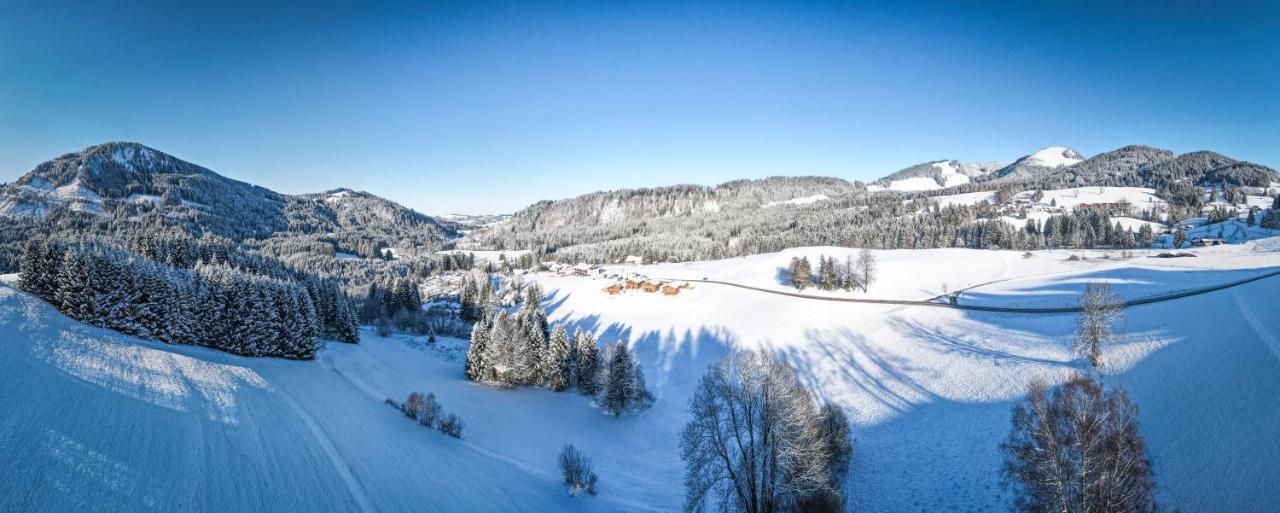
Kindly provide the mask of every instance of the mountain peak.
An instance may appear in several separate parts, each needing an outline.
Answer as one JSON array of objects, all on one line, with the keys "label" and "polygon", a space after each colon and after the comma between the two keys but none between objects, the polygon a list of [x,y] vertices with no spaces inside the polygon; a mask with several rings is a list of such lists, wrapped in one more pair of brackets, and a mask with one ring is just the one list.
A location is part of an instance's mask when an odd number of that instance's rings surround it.
[{"label": "mountain peak", "polygon": [[1041,149],[1023,158],[1028,165],[1034,165],[1053,168],[1062,167],[1076,164],[1085,160],[1083,156],[1076,151],[1070,148],[1062,146],[1049,146]]}]

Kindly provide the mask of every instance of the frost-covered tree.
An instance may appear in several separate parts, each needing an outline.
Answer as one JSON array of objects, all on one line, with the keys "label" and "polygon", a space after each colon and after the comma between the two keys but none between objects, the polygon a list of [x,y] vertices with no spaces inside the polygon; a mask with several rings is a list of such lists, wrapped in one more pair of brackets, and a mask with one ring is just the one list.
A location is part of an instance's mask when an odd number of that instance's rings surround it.
[{"label": "frost-covered tree", "polygon": [[1110,286],[1104,282],[1089,283],[1080,299],[1080,311],[1075,339],[1073,341],[1073,347],[1095,370],[1101,364],[1103,346],[1111,344],[1121,339],[1116,327],[1123,319],[1123,307],[1118,297],[1112,293]]},{"label": "frost-covered tree", "polygon": [[1148,247],[1154,242],[1154,233],[1150,224],[1144,223],[1139,229],[1137,240],[1138,244],[1143,247]]},{"label": "frost-covered tree", "polygon": [[751,352],[740,352],[728,356],[710,369],[702,378],[690,402],[691,419],[681,433],[681,456],[685,463],[686,512],[703,511],[708,505],[720,511],[753,513],[795,511],[816,497],[833,492],[830,470],[831,450],[812,396],[804,389],[790,366],[770,355]]},{"label": "frost-covered tree", "polygon": [[1013,409],[1011,434],[1001,446],[1004,457],[1002,472],[1006,486],[1014,492],[1014,505],[1018,511],[1030,513],[1086,512],[1109,513],[1151,513],[1157,510],[1153,495],[1155,486],[1144,440],[1139,431],[1137,408],[1123,390],[1104,391],[1099,383],[1083,375],[1077,375],[1063,385],[1051,388],[1039,381],[1031,383],[1027,398]]},{"label": "frost-covered tree", "polygon": [[473,327],[465,365],[465,374],[471,381],[485,381],[487,374],[487,370],[492,366],[486,359],[491,326],[489,320],[481,318]]},{"label": "frost-covered tree", "polygon": [[563,324],[557,324],[552,332],[547,350],[544,354],[541,373],[545,380],[546,386],[554,391],[562,391],[568,388],[570,384],[570,365],[569,361],[570,349],[570,343],[567,331]]},{"label": "frost-covered tree", "polygon": [[646,387],[643,372],[624,341],[612,345],[609,354],[609,360],[606,372],[606,381],[600,402],[605,411],[614,416],[631,413],[648,407],[652,398]]},{"label": "frost-covered tree", "polygon": [[863,292],[867,292],[869,286],[873,284],[877,276],[877,267],[875,259],[869,249],[864,248],[859,252],[856,264],[855,264],[858,276],[858,284],[862,287]]},{"label": "frost-covered tree", "polygon": [[481,370],[481,375],[486,377],[485,381],[498,386],[506,387],[516,385],[515,375],[517,355],[520,345],[519,331],[513,318],[508,314],[506,310],[500,309],[494,317],[486,345],[486,350],[483,357],[487,368]]},{"label": "frost-covered tree", "polygon": [[580,329],[575,332],[574,342],[577,358],[574,373],[577,387],[583,395],[594,396],[601,391],[601,363],[600,352],[592,333]]}]

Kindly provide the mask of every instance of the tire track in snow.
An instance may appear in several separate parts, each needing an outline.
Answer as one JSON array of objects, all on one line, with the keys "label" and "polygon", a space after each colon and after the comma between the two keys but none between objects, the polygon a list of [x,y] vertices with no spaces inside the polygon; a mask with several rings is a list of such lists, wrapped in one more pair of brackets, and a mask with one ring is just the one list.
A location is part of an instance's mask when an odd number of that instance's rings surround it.
[{"label": "tire track in snow", "polygon": [[1263,325],[1250,304],[1238,293],[1233,294],[1236,305],[1244,318],[1250,327],[1269,348],[1275,355],[1280,360],[1280,341],[1270,332],[1273,331]]},{"label": "tire track in snow", "polygon": [[347,489],[363,513],[374,513],[375,511],[368,499],[363,488],[356,479],[350,468],[345,462],[330,439],[323,432],[312,416],[303,410],[299,404],[287,393],[280,393],[280,397],[297,413],[317,441]]}]

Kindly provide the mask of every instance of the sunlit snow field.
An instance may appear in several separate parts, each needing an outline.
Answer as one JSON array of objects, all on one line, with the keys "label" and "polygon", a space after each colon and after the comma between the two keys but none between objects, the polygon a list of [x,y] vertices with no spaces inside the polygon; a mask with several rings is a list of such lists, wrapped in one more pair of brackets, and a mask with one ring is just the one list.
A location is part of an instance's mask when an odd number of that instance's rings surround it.
[{"label": "sunlit snow field", "polygon": [[[710,262],[619,267],[615,271],[691,280],[693,287],[673,297],[634,291],[611,297],[601,290],[609,279],[540,275],[550,319],[596,332],[602,342],[627,341],[636,348],[657,401],[653,408],[635,417],[609,418],[581,395],[528,389],[497,390],[465,381],[462,370],[465,341],[443,338],[432,347],[420,338],[366,336],[360,345],[329,343],[315,362],[243,358],[194,347],[154,344],[75,323],[34,298],[0,284],[0,470],[0,510],[227,511],[333,510],[350,511],[673,511],[682,506],[682,471],[676,442],[689,396],[705,368],[733,348],[768,350],[787,356],[819,396],[842,404],[855,421],[854,465],[846,487],[855,511],[989,511],[1002,509],[998,445],[1007,433],[1011,406],[1035,376],[1058,382],[1083,367],[1068,348],[1075,320],[1072,315],[982,313],[930,307],[842,303],[790,297],[699,282],[703,278],[791,291],[778,277],[792,256],[855,255],[848,248],[801,248],[777,253]],[[1280,391],[1280,278],[1270,278],[1230,289],[1126,310],[1125,341],[1105,351],[1105,382],[1128,389],[1139,406],[1163,504],[1170,510],[1266,512],[1280,492],[1279,459]],[[1126,300],[1231,281],[1280,267],[1280,242],[1270,240],[1195,250],[1196,259],[1119,258],[1120,252],[1005,252],[949,249],[876,252],[881,276],[868,292],[814,292],[827,295],[922,300],[963,289],[962,304],[1067,305],[1087,281],[1109,281]],[[411,390],[430,391],[467,422],[461,442],[418,426],[381,402],[388,395],[401,398]],[[554,456],[569,441],[594,458],[602,486],[597,497],[570,497],[559,482]]]}]

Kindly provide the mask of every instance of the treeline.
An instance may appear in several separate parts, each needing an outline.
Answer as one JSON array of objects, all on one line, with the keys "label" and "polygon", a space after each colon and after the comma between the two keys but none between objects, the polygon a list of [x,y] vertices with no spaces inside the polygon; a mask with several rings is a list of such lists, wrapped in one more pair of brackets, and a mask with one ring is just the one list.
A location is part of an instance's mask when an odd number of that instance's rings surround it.
[{"label": "treeline", "polygon": [[780,251],[787,248],[825,245],[882,249],[923,249],[955,247],[989,249],[1091,248],[1101,245],[1127,246],[1126,230],[1116,231],[1115,223],[1102,210],[1079,209],[1029,229],[1005,223],[995,209],[986,205],[931,206],[924,200],[903,202],[901,195],[891,193],[834,198],[811,205],[779,205],[751,210],[700,211],[683,216],[614,219],[607,224],[593,224],[589,219],[519,232],[504,224],[490,232],[472,235],[480,243],[496,249],[533,249],[562,262],[617,262],[631,255],[641,256],[645,262],[706,260]]},{"label": "treeline", "polygon": [[859,288],[866,292],[868,288],[876,279],[877,273],[875,260],[869,250],[862,249],[856,260],[851,256],[847,257],[845,262],[839,262],[835,257],[819,256],[817,274],[813,273],[812,265],[807,257],[792,257],[787,270],[786,281],[798,290],[813,286],[823,290],[853,290]]},{"label": "treeline", "polygon": [[45,299],[73,319],[143,338],[170,343],[201,345],[243,355],[309,359],[315,357],[318,335],[349,342],[359,341],[355,314],[336,282],[314,278],[300,279],[259,273],[218,260],[195,260],[189,268],[164,264],[99,238],[30,240],[20,262],[19,288]]},{"label": "treeline", "polygon": [[601,351],[592,334],[578,329],[571,339],[564,325],[559,324],[550,329],[541,305],[543,295],[537,284],[528,286],[520,309],[514,315],[491,304],[484,306],[484,312],[473,328],[465,369],[468,379],[501,387],[528,386],[549,388],[554,391],[563,391],[576,388],[582,394],[594,397],[605,411],[615,416],[642,410],[651,405],[653,398],[646,386],[644,374],[641,366],[625,343],[620,342]]}]

